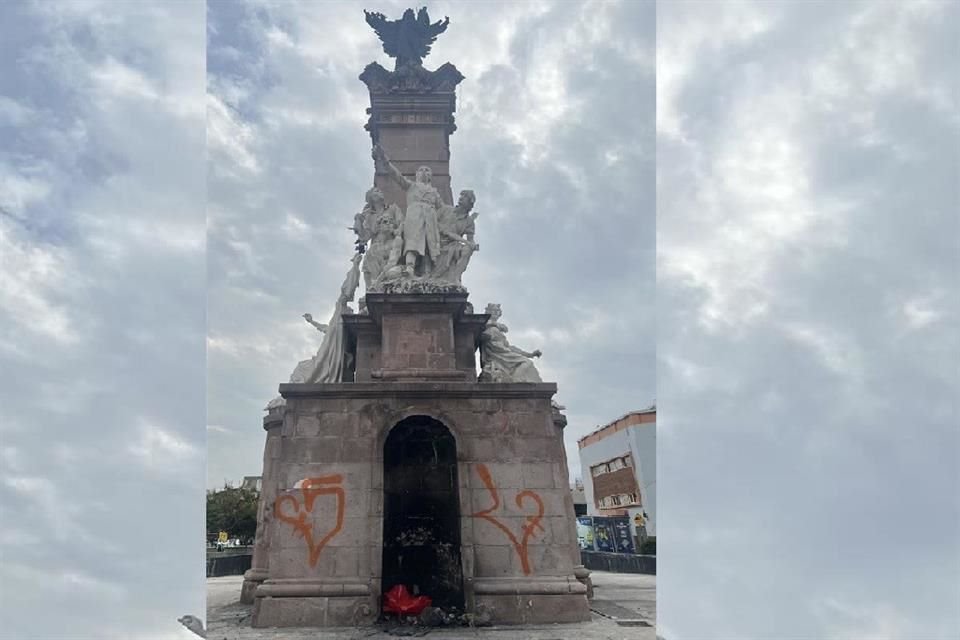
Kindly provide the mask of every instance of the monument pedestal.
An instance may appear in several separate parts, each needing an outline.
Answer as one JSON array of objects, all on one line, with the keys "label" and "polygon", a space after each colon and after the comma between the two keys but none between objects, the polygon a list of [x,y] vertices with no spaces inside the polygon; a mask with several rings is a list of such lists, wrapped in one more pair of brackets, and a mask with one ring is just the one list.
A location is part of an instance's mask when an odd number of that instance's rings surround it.
[{"label": "monument pedestal", "polygon": [[261,524],[268,577],[256,590],[253,626],[352,626],[372,623],[379,615],[383,592],[398,583],[432,597],[437,605],[475,612],[486,609],[497,624],[588,620],[590,616],[584,586],[575,575],[579,552],[560,421],[550,402],[557,389],[554,383],[478,383],[474,358],[477,336],[488,316],[469,313],[464,293],[450,296],[377,294],[368,296],[369,314],[344,317],[345,343],[356,350],[356,382],[280,385],[286,403],[270,480],[271,502],[265,505]]}]

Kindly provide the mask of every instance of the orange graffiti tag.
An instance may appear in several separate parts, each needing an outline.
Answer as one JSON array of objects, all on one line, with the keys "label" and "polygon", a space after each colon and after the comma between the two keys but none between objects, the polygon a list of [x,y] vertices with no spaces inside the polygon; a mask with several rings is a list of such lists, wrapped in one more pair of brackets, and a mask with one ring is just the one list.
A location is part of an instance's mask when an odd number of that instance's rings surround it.
[{"label": "orange graffiti tag", "polygon": [[[301,510],[301,505],[293,494],[284,494],[277,497],[274,504],[274,512],[278,519],[291,525],[299,535],[303,535],[306,541],[309,553],[308,560],[310,566],[315,567],[320,554],[324,547],[341,529],[343,524],[345,505],[345,493],[343,488],[339,486],[325,486],[342,484],[343,476],[339,474],[331,475],[304,479],[300,487],[303,499],[303,506],[305,510]],[[307,522],[307,514],[312,512],[316,498],[322,495],[336,495],[336,524],[328,533],[315,544],[312,525]],[[284,513],[281,506],[284,502],[292,503],[295,515],[289,515]]]},{"label": "orange graffiti tag", "polygon": [[522,538],[519,542],[513,532],[497,518],[491,514],[500,507],[500,498],[489,470],[483,462],[476,465],[478,474],[493,499],[493,505],[487,509],[478,512],[472,515],[486,520],[501,530],[508,537],[519,556],[524,574],[528,576],[531,572],[528,555],[528,546],[530,537],[534,534],[535,529],[544,530],[540,523],[544,514],[544,505],[542,499],[537,493],[527,490],[517,494],[515,501],[518,508],[523,509],[523,502],[525,498],[531,498],[537,506],[538,511],[536,515],[528,515],[526,524],[522,526],[523,533]]}]

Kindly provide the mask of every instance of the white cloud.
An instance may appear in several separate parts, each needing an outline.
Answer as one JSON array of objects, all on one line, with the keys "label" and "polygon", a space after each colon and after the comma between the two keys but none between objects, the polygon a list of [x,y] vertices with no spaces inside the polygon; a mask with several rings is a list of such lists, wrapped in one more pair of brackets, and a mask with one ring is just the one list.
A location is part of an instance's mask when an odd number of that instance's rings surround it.
[{"label": "white cloud", "polygon": [[163,428],[143,418],[140,422],[138,437],[127,447],[127,451],[149,467],[159,469],[167,469],[178,466],[200,454],[197,446],[171,431]]},{"label": "white cloud", "polygon": [[6,351],[23,354],[19,337],[24,333],[38,334],[65,347],[76,343],[79,339],[76,322],[69,314],[66,306],[53,300],[68,287],[74,287],[80,284],[72,275],[75,270],[75,266],[68,252],[60,248],[26,243],[15,225],[4,218],[0,218],[0,253],[3,257],[3,267],[0,271],[0,309],[10,322],[0,339],[0,345]]},{"label": "white cloud", "polygon": [[904,302],[901,308],[902,317],[910,329],[921,329],[938,322],[943,318],[944,314],[941,308],[942,300],[944,296],[942,292],[937,292],[926,296],[914,297]]},{"label": "white cloud", "polygon": [[259,173],[260,167],[257,158],[249,147],[255,135],[254,125],[242,122],[226,103],[211,93],[207,99],[207,140],[208,148],[215,158],[222,157],[230,161],[228,167],[221,161],[214,162],[213,166],[219,171],[231,172],[231,167],[235,167],[249,173]]},{"label": "white cloud", "polygon": [[105,62],[91,70],[90,76],[99,86],[99,90],[108,97],[131,97],[154,101],[159,99],[160,95],[152,82],[140,71],[113,58],[108,58]]},{"label": "white cloud", "polygon": [[21,217],[28,206],[45,200],[51,191],[51,185],[47,181],[40,178],[27,177],[14,172],[10,166],[0,165],[0,192],[2,199],[0,203],[4,211],[17,217]]},{"label": "white cloud", "polygon": [[783,328],[786,335],[791,339],[810,349],[819,357],[825,368],[839,375],[859,379],[862,374],[862,364],[856,345],[845,339],[842,335],[828,327],[816,327],[793,323],[787,323]]},{"label": "white cloud", "polygon": [[218,433],[234,433],[235,430],[224,426],[218,425],[207,425],[208,432],[211,431]]},{"label": "white cloud", "polygon": [[709,55],[709,51],[748,41],[769,31],[773,26],[774,19],[757,4],[745,2],[705,3],[699,5],[700,19],[693,21],[667,11],[657,11],[658,33],[671,33],[669,40],[658,37],[656,52],[656,91],[657,99],[656,124],[658,135],[675,137],[682,141],[686,140],[686,124],[682,109],[676,105],[680,92],[695,69],[699,55]]}]

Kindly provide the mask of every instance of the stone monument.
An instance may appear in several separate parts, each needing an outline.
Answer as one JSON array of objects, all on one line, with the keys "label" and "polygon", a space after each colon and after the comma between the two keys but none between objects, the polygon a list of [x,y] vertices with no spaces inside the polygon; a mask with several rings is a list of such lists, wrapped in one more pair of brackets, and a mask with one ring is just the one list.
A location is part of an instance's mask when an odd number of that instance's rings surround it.
[{"label": "stone monument", "polygon": [[[332,316],[325,325],[303,316],[324,335],[316,356],[300,363],[268,407],[261,500],[251,570],[246,573],[241,599],[254,604],[252,624],[256,627],[358,626],[373,623],[381,613],[383,594],[397,584],[430,597],[434,605],[484,616],[496,624],[581,621],[590,617],[575,531],[575,520],[562,435],[566,420],[553,400],[557,385],[543,382],[533,362],[542,352],[522,350],[508,342],[499,305],[491,304],[482,315],[474,312],[461,278],[476,250],[475,193],[463,190],[454,205],[450,183],[448,139],[454,128],[455,87],[464,77],[449,63],[429,72],[421,64],[435,38],[446,29],[449,20],[431,23],[426,10],[407,10],[399,21],[368,12],[367,19],[397,64],[392,72],[372,62],[360,77],[370,90],[369,129],[373,145],[374,181],[353,224],[357,247]],[[350,306],[362,278],[366,290],[356,313]]]}]

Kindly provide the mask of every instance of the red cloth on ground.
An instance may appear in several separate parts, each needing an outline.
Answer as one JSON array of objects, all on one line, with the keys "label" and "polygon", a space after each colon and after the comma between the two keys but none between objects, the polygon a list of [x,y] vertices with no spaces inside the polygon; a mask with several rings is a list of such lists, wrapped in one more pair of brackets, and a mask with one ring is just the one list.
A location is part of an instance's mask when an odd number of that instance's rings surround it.
[{"label": "red cloth on ground", "polygon": [[399,615],[404,615],[415,616],[420,614],[432,601],[430,597],[422,595],[416,597],[412,596],[404,585],[400,584],[393,587],[384,595],[384,603],[383,608],[384,612],[393,613]]}]

